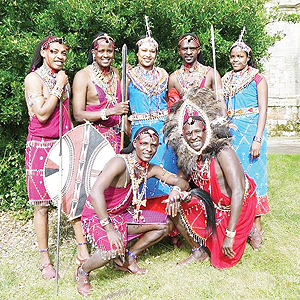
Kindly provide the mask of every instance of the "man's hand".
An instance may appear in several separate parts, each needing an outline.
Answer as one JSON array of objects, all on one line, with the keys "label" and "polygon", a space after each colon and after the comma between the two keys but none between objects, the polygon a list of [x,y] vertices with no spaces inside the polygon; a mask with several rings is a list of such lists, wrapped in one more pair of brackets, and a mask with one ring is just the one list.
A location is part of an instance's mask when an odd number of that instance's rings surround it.
[{"label": "man's hand", "polygon": [[117,254],[120,255],[125,255],[125,251],[123,238],[120,233],[119,233],[113,228],[112,224],[105,226],[110,228],[105,228],[106,230],[109,242],[110,242],[111,250],[116,250]]},{"label": "man's hand", "polygon": [[222,248],[222,252],[227,256],[231,258],[233,258],[234,257],[236,253],[233,250],[233,248],[234,238],[231,238],[226,236],[223,242]]}]

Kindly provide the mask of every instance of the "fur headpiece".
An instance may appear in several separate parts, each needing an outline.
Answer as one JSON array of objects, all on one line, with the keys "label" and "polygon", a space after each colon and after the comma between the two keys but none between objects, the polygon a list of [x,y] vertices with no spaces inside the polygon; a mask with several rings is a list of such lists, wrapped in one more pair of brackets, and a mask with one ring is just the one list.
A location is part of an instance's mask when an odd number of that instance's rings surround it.
[{"label": "fur headpiece", "polygon": [[[216,155],[226,146],[230,146],[231,136],[229,129],[229,119],[223,116],[220,102],[215,99],[212,91],[207,88],[199,89],[198,87],[190,90],[184,95],[183,99],[176,103],[171,107],[171,111],[166,120],[163,129],[166,143],[171,146],[177,157],[177,165],[186,175],[190,175],[195,167],[200,155],[205,158],[210,158]],[[196,116],[194,111],[205,121],[206,131],[206,137],[205,142],[200,151],[195,151],[185,140],[183,136],[183,126],[186,115],[189,110],[192,116]]]}]

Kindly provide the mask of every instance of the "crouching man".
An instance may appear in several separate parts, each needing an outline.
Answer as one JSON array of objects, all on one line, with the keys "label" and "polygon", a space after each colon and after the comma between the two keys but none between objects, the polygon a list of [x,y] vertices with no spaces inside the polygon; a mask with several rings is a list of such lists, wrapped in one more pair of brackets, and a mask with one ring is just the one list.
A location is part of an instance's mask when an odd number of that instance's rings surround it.
[{"label": "crouching man", "polygon": [[[146,206],[146,182],[148,178],[155,177],[164,182],[175,186],[168,197],[173,198],[189,188],[188,182],[167,171],[159,166],[150,164],[149,162],[157,150],[159,138],[157,132],[151,127],[142,127],[136,132],[133,142],[121,154],[113,158],[107,163],[102,172],[98,177],[86,202],[81,219],[83,228],[87,236],[92,240],[94,245],[97,249],[90,259],[76,270],[74,275],[78,291],[83,296],[90,294],[91,288],[89,281],[89,273],[114,259],[118,269],[139,275],[145,274],[147,270],[137,266],[136,257],[144,250],[160,241],[172,228],[172,221],[164,214],[147,210],[140,210],[141,206]],[[134,245],[127,250],[127,242],[137,237],[140,237]]]}]

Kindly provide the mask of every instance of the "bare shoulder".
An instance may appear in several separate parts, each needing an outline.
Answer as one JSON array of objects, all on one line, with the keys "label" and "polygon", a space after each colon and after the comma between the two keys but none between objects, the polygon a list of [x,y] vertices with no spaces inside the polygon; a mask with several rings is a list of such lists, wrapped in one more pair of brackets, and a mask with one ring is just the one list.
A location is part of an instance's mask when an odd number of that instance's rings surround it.
[{"label": "bare shoulder", "polygon": [[90,69],[88,66],[84,68],[79,71],[75,74],[74,81],[77,80],[87,80],[85,79],[89,78],[89,74],[90,70],[88,69]]},{"label": "bare shoulder", "polygon": [[115,156],[108,161],[105,167],[106,169],[115,170],[117,174],[125,170],[126,168],[126,163],[124,157],[120,155],[116,156]]},{"label": "bare shoulder", "polygon": [[42,90],[43,86],[43,84],[42,79],[34,72],[32,72],[26,76],[25,79],[24,83],[25,85],[25,89],[29,91],[34,90]]},{"label": "bare shoulder", "polygon": [[177,81],[176,75],[174,71],[173,73],[170,74],[169,79],[169,89],[170,89],[176,85]]}]

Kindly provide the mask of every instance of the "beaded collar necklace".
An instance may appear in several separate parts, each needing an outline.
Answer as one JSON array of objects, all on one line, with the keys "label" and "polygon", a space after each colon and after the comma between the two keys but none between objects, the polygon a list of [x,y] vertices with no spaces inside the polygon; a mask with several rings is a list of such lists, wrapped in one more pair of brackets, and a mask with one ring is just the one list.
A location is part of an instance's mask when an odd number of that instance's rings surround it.
[{"label": "beaded collar necklace", "polygon": [[56,83],[56,79],[57,73],[52,71],[51,69],[44,64],[42,66],[35,71],[41,78],[47,87],[50,92],[54,87]]},{"label": "beaded collar necklace", "polygon": [[[50,93],[55,86],[56,84],[56,79],[57,73],[52,71],[49,67],[44,64],[42,66],[38,68],[35,72],[39,75],[43,82],[46,86],[47,88]],[[63,100],[63,101],[67,98],[66,89],[66,85],[65,87],[61,97]]]},{"label": "beaded collar necklace", "polygon": [[110,66],[108,73],[101,70],[98,64],[94,61],[91,65],[92,73],[92,81],[93,81],[103,90],[106,95],[106,97],[107,101],[113,103],[111,104],[116,105],[117,101],[117,83],[118,79],[117,75]]},{"label": "beaded collar necklace", "polygon": [[139,63],[136,68],[134,68],[129,71],[128,70],[128,75],[130,78],[134,86],[140,90],[144,93],[150,96],[151,95],[157,95],[159,94],[167,88],[168,75],[164,69],[158,68],[154,66],[153,66],[152,70],[148,71],[143,68]]},{"label": "beaded collar necklace", "polygon": [[[231,99],[236,94],[250,84],[254,77],[258,74],[259,70],[251,67],[252,66],[247,66],[242,70],[238,72],[234,72],[233,70],[225,74],[223,78],[222,77],[223,89],[225,99]],[[228,108],[232,109],[232,106]]]},{"label": "beaded collar necklace", "polygon": [[[148,173],[148,169],[149,163],[146,163],[145,166],[141,165],[135,158],[134,154],[130,153],[127,157],[128,164],[127,164],[132,184],[133,197],[132,204],[135,206],[133,218],[134,220],[138,220],[139,214],[141,211],[139,207],[144,206],[145,208],[147,200],[145,194],[146,196],[146,185]],[[140,186],[143,182],[143,186],[140,192]]]},{"label": "beaded collar necklace", "polygon": [[202,65],[197,61],[196,62],[195,66],[189,68],[183,65],[176,72],[175,70],[175,74],[180,85],[184,93],[189,89],[193,87],[200,87],[201,83],[206,76],[209,68]]}]

